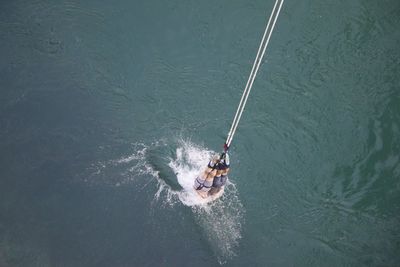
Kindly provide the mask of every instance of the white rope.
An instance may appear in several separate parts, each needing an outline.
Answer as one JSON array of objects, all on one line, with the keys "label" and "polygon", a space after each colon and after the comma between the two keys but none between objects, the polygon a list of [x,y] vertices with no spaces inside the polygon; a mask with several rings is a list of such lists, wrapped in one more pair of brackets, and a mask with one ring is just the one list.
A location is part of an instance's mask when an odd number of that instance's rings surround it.
[{"label": "white rope", "polygon": [[[272,33],[275,26],[276,21],[279,15],[284,0],[276,0],[265,30],[263,37],[261,42],[251,71],[243,93],[239,104],[227,138],[225,144],[229,147],[231,143],[242,115],[249,95],[254,81],[264,55]],[[278,8],[276,12],[276,6],[277,8],[279,1],[280,3]],[[271,26],[270,28],[271,21],[273,21]],[[259,54],[262,50],[261,55]],[[266,35],[267,39],[265,40]]]}]

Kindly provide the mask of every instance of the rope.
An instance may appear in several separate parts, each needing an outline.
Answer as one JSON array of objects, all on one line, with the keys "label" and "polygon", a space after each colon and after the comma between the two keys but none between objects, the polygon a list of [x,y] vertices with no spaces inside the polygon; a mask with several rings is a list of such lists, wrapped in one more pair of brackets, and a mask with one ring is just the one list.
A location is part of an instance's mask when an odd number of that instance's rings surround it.
[{"label": "rope", "polygon": [[[279,15],[284,0],[276,0],[265,30],[263,37],[261,42],[254,62],[247,82],[239,104],[226,140],[224,148],[227,150],[231,143],[244,110],[245,106],[259,68],[267,47],[277,19]],[[273,21],[271,27],[271,21]]]}]

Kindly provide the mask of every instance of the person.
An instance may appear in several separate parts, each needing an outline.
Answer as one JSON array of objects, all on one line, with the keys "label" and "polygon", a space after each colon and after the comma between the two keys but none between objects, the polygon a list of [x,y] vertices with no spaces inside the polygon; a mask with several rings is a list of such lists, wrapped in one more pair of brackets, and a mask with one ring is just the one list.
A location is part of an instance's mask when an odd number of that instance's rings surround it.
[{"label": "person", "polygon": [[230,167],[229,156],[226,151],[222,153],[216,169],[217,169],[217,173],[214,177],[213,182],[211,188],[208,192],[208,196],[211,196],[216,194],[220,192],[224,187],[227,181],[228,177],[229,167]]},{"label": "person", "polygon": [[218,167],[220,160],[219,156],[215,155],[209,162],[207,166],[207,167],[202,174],[197,177],[194,184],[194,188],[201,197],[206,198],[208,197],[208,193],[211,189],[213,184],[214,178],[217,174],[218,170]]}]

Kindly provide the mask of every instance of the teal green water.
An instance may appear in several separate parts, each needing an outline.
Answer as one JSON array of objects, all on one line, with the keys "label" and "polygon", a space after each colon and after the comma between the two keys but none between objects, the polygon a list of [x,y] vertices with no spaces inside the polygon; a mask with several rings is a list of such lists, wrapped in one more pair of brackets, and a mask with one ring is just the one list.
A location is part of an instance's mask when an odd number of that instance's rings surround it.
[{"label": "teal green water", "polygon": [[217,151],[221,149],[252,65],[273,1],[120,1],[113,3],[97,1],[1,1],[0,11],[0,266],[333,266],[399,266],[400,255],[400,3],[394,0],[374,1],[285,1],[231,149],[232,168],[229,185],[223,198],[206,207],[191,207],[183,204],[178,192],[182,189],[176,173],[185,175],[194,169],[189,160],[197,162],[207,149]]}]

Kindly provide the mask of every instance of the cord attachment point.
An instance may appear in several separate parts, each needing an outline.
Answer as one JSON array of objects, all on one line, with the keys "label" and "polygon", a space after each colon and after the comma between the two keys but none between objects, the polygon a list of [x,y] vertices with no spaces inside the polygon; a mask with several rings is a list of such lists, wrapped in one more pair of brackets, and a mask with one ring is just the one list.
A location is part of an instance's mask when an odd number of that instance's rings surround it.
[{"label": "cord attachment point", "polygon": [[225,153],[226,152],[227,152],[229,148],[229,147],[225,142],[223,148]]}]

